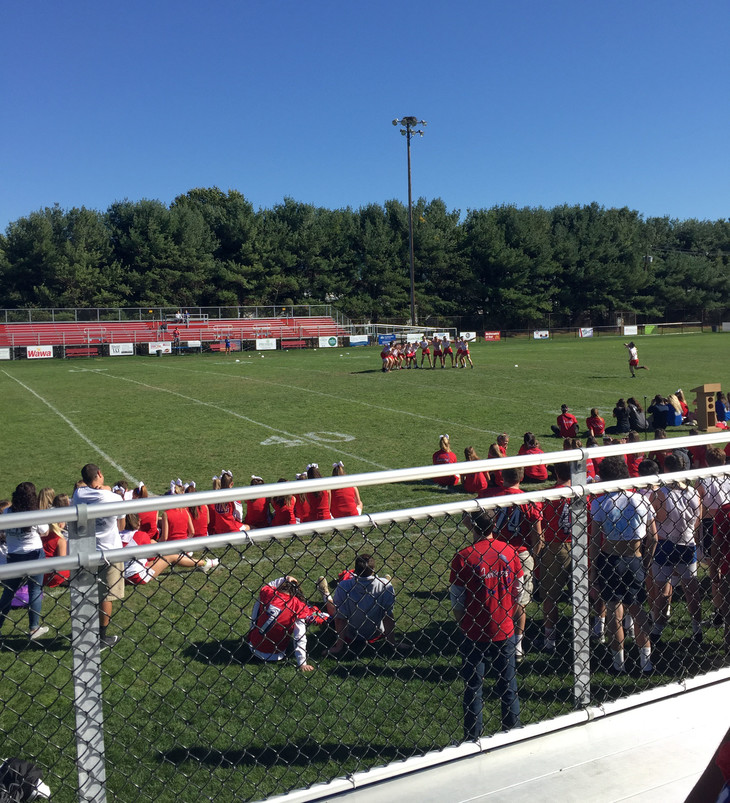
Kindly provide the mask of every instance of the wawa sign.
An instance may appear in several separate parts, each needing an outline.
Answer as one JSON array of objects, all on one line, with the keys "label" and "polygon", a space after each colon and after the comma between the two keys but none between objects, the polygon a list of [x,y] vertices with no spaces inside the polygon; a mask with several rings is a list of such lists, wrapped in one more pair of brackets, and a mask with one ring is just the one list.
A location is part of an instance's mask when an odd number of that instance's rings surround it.
[{"label": "wawa sign", "polygon": [[38,359],[53,358],[53,347],[49,345],[50,346],[26,346],[26,355],[28,359]]}]

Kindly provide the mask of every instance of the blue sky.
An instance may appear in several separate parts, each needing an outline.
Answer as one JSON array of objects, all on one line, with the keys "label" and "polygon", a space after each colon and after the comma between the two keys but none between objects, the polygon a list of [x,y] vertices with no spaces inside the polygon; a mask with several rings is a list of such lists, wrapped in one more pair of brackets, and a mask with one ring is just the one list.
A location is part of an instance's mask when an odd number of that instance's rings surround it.
[{"label": "blue sky", "polygon": [[209,186],[239,190],[257,207],[271,208],[286,196],[332,209],[406,198],[406,144],[390,120],[410,114],[429,121],[423,137],[412,146],[414,197],[442,198],[449,209],[469,210],[507,203],[525,206],[591,203],[631,207],[646,216],[710,219],[729,217],[730,7],[726,0],[601,2],[566,0],[371,2],[214,0],[126,0],[118,3],[72,0],[62,4],[7,0],[2,5],[0,168],[0,230],[28,212],[56,203],[104,210],[115,200],[153,198],[168,203],[191,188]]}]

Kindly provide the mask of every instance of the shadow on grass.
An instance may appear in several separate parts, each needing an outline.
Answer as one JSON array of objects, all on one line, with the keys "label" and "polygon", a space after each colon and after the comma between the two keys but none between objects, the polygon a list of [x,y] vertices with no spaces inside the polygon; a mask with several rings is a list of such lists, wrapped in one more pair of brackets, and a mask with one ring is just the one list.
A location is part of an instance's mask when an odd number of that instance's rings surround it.
[{"label": "shadow on grass", "polygon": [[203,641],[191,644],[185,649],[183,654],[189,659],[213,665],[260,663],[253,655],[244,638],[219,641]]},{"label": "shadow on grass", "polygon": [[312,739],[304,739],[297,742],[288,742],[279,746],[269,746],[244,749],[217,750],[206,746],[177,747],[158,754],[161,762],[177,765],[192,762],[213,768],[226,767],[245,767],[286,765],[293,766],[309,766],[314,763],[323,762],[350,763],[354,760],[388,762],[399,760],[424,753],[427,748],[420,748],[414,744],[402,744],[398,746],[387,744],[345,744],[341,742],[319,742]]}]

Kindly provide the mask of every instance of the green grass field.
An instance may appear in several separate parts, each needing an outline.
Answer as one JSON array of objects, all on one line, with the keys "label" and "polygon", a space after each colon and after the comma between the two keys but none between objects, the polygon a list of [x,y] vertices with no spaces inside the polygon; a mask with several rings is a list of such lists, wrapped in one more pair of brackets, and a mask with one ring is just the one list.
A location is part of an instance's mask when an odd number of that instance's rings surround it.
[{"label": "green grass field", "polygon": [[[283,477],[291,479],[310,462],[317,462],[326,477],[333,462],[342,459],[349,473],[429,464],[440,434],[448,433],[459,459],[465,446],[473,444],[483,457],[500,431],[511,434],[510,454],[515,454],[525,430],[536,432],[546,452],[561,447],[549,432],[562,403],[566,401],[582,423],[593,405],[610,421],[612,407],[620,396],[648,397],[691,388],[706,382],[730,382],[730,363],[722,357],[728,341],[720,334],[637,338],[642,362],[651,368],[629,377],[626,352],[619,338],[548,341],[510,341],[473,346],[474,369],[415,370],[381,374],[377,347],[255,354],[90,359],[6,362],[0,365],[5,447],[1,493],[6,498],[21,479],[62,490],[71,488],[84,462],[98,462],[110,482],[122,476],[144,480],[152,491],[163,492],[171,478],[195,479],[201,489],[210,487],[210,477],[225,468],[233,471],[236,484],[247,485],[251,474],[259,474],[268,482]],[[439,492],[435,488],[397,486],[364,490],[366,509],[410,506],[434,501]],[[686,427],[670,432],[684,435]]]},{"label": "green grass field", "polygon": [[[130,590],[114,614],[112,630],[124,635],[119,645],[103,655],[107,765],[110,800],[255,799],[446,746],[461,739],[459,656],[448,600],[448,561],[467,539],[456,519],[444,517],[409,524],[220,550],[222,567],[211,575],[176,570],[156,584]],[[244,486],[253,472],[269,481],[292,476],[314,460],[327,476],[331,462],[342,459],[349,473],[430,463],[440,433],[449,433],[456,453],[473,444],[482,455],[501,430],[511,433],[510,454],[516,454],[524,430],[536,431],[546,451],[562,446],[549,430],[564,400],[582,421],[594,405],[608,418],[617,397],[652,395],[724,380],[728,362],[717,358],[728,342],[719,334],[638,339],[642,361],[652,369],[631,380],[621,339],[477,344],[471,349],[476,369],[381,373],[377,348],[253,355],[2,363],[0,370],[4,416],[3,497],[22,479],[69,491],[84,462],[99,462],[108,481],[127,475],[162,493],[171,478],[195,479],[201,489],[224,467]],[[309,653],[318,670],[305,677],[290,662],[274,667],[251,662],[242,641],[248,629],[247,617],[261,583],[285,572],[297,572],[310,596],[318,574],[333,577],[364,549],[376,553],[381,573],[392,573],[398,594],[397,625],[417,649],[406,658],[380,650],[339,662],[322,655],[333,634],[310,627]],[[6,752],[31,756],[51,771],[55,801],[75,800],[67,590],[47,591],[42,614],[53,631],[30,650],[22,637],[10,633],[0,654],[2,677],[0,728],[8,736]],[[719,634],[712,630],[701,649],[691,646],[685,606],[679,601],[655,678],[613,678],[604,671],[610,659],[604,646],[593,653],[592,697],[597,702],[705,670],[718,658]],[[559,654],[551,659],[531,648],[518,673],[524,723],[573,710],[568,604],[564,604]],[[366,512],[432,504],[454,496],[426,481],[362,488]],[[535,644],[541,629],[540,605],[530,605],[527,645]],[[489,731],[498,730],[497,701],[489,698]],[[10,618],[24,628],[27,614],[18,610]]]}]

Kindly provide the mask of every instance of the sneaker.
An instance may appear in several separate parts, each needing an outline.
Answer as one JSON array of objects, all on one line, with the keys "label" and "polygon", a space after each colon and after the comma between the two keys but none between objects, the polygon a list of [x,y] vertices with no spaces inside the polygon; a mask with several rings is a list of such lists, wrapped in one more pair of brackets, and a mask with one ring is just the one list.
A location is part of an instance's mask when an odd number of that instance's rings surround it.
[{"label": "sneaker", "polygon": [[44,635],[49,632],[49,626],[40,626],[30,631],[29,636],[30,640],[34,641],[40,639]]},{"label": "sneaker", "polygon": [[641,669],[642,676],[646,676],[650,675],[654,673],[655,669],[651,661],[648,661]]},{"label": "sneaker", "polygon": [[605,632],[593,629],[591,633],[591,640],[596,643],[601,644],[606,644],[606,639]]},{"label": "sneaker", "polygon": [[219,566],[220,560],[216,558],[206,559],[205,564],[201,567],[203,572],[207,573]]},{"label": "sneaker", "polygon": [[107,635],[100,638],[100,652],[115,645],[120,641],[120,637],[116,635]]},{"label": "sneaker", "polygon": [[329,588],[328,583],[325,576],[320,576],[316,583],[316,587],[325,598],[330,596],[330,592]]},{"label": "sneaker", "polygon": [[517,646],[515,650],[515,660],[518,665],[524,661],[524,651],[522,646]]}]

